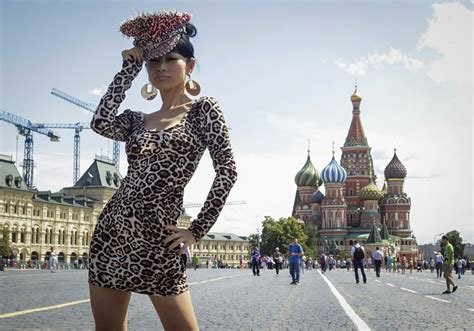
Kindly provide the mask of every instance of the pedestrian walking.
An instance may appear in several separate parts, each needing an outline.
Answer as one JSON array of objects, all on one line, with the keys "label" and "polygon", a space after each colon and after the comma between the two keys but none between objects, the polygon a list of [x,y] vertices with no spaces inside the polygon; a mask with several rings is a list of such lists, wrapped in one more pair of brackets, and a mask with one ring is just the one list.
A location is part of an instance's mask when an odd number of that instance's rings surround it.
[{"label": "pedestrian walking", "polygon": [[300,270],[300,264],[301,256],[303,256],[303,251],[302,246],[298,243],[298,239],[294,238],[293,244],[289,245],[288,251],[289,256],[290,272],[292,279],[292,280],[291,284],[296,285],[300,284],[299,283]]},{"label": "pedestrian walking", "polygon": [[429,263],[429,265],[431,273],[433,273],[435,269],[435,265],[436,267],[435,261],[433,257],[431,257]]},{"label": "pedestrian walking", "polygon": [[440,251],[438,251],[435,258],[436,264],[437,278],[441,278],[442,277],[443,269],[443,264],[444,260],[443,256]]},{"label": "pedestrian walking", "polygon": [[456,262],[457,270],[458,279],[461,279],[461,274],[463,274],[464,260],[459,256]]},{"label": "pedestrian walking", "polygon": [[260,276],[260,263],[261,257],[259,251],[258,252],[257,248],[254,248],[251,253],[252,269],[254,276]]},{"label": "pedestrian walking", "polygon": [[386,269],[390,274],[392,272],[393,264],[393,258],[392,256],[388,256],[387,258]]},{"label": "pedestrian walking", "polygon": [[406,257],[404,256],[406,255],[402,255],[401,262],[401,264],[402,274],[406,274],[405,273],[407,266],[408,261]]},{"label": "pedestrian walking", "polygon": [[[134,48],[122,51],[122,67],[101,99],[90,124],[91,129],[100,135],[118,141],[127,142],[128,171],[116,193],[107,203],[98,217],[90,245],[89,281],[91,305],[96,329],[122,329],[127,327],[127,311],[132,292],[148,295],[165,330],[199,329],[193,307],[185,270],[181,262],[180,251],[200,241],[215,223],[237,178],[237,174],[227,126],[218,102],[213,97],[190,98],[199,94],[201,88],[191,77],[196,63],[193,46],[190,40],[197,32],[189,14],[175,11],[162,11],[150,13],[141,13],[122,22],[119,31],[133,39]],[[195,172],[207,149],[215,167],[215,177],[202,209],[187,229],[177,227],[179,218],[183,211],[182,205],[185,187]],[[141,88],[141,95],[148,101],[158,96],[156,105],[147,108],[157,110],[148,114],[128,109],[117,115],[121,102],[144,66],[149,81]]]},{"label": "pedestrian walking", "polygon": [[325,254],[323,253],[321,253],[319,257],[319,262],[322,273],[325,273],[327,269],[327,259]]},{"label": "pedestrian walking", "polygon": [[282,254],[279,249],[279,247],[276,247],[274,252],[273,254],[273,258],[275,265],[276,276],[280,275],[279,274],[279,272],[282,268],[282,263],[283,259]]},{"label": "pedestrian walking", "polygon": [[192,259],[192,263],[195,271],[199,266],[199,258],[196,253],[195,255],[194,253],[194,255]]},{"label": "pedestrian walking", "polygon": [[[443,234],[442,241],[444,248],[444,256],[443,271],[444,277],[446,281],[447,289],[443,294],[447,294],[454,293],[459,287],[454,283],[452,275],[454,264],[454,250],[452,244],[448,241],[448,237]],[[452,286],[452,293],[451,291],[451,285]]]},{"label": "pedestrian walking", "polygon": [[354,241],[354,244],[351,249],[351,252],[354,268],[356,283],[359,283],[359,277],[358,268],[359,270],[360,268],[363,279],[364,285],[367,281],[366,274],[365,275],[363,261],[365,257],[365,251],[363,247],[356,241]]},{"label": "pedestrian walking", "polygon": [[379,247],[376,247],[376,250],[373,252],[372,257],[373,257],[376,274],[376,277],[380,277],[380,273],[382,264],[383,254]]},{"label": "pedestrian walking", "polygon": [[51,247],[50,250],[50,255],[48,263],[49,264],[49,268],[52,273],[56,272],[58,268],[58,259],[53,247]]}]

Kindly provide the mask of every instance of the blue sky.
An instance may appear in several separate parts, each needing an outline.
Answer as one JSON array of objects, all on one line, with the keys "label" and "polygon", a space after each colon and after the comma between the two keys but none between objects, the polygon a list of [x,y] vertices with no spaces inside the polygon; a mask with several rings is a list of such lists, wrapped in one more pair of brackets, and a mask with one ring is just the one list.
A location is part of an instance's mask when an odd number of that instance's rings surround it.
[{"label": "blue sky", "polygon": [[[212,95],[218,99],[229,123],[240,177],[230,196],[229,200],[245,200],[248,204],[226,207],[212,231],[227,231],[244,235],[255,231],[264,215],[285,217],[290,215],[296,186],[292,180],[306,160],[307,139],[311,140],[311,158],[319,172],[330,162],[332,143],[343,146],[352,116],[350,99],[356,77],[362,99],[362,121],[372,152],[380,187],[384,169],[397,147],[399,157],[408,169],[405,191],[413,198],[411,220],[415,235],[421,243],[432,241],[435,234],[457,228],[465,239],[474,242],[472,160],[472,3],[417,1],[252,1],[202,1],[196,2],[172,1],[1,1],[0,108],[36,122],[90,122],[90,114],[51,95],[50,91],[54,87],[95,105],[121,65],[121,50],[131,47],[131,40],[121,36],[118,30],[121,21],[141,11],[174,9],[191,12],[199,34],[194,40],[199,68],[193,77],[202,85],[202,95]],[[61,143],[51,143],[45,136],[35,135],[35,183],[39,189],[56,191],[72,184],[73,131],[61,130]],[[185,201],[204,202],[213,177],[212,163],[206,154],[186,191]],[[96,154],[111,154],[112,143],[88,130],[81,134],[81,172],[85,171]],[[148,102],[141,98],[139,88],[148,81],[143,71],[134,82],[121,108],[151,112],[160,109],[160,101]],[[15,155],[16,129],[11,125],[0,122],[1,138],[0,153]],[[23,158],[23,137],[19,138],[19,160]],[[126,164],[122,145],[121,173],[125,174]],[[190,208],[189,213],[194,217],[199,210]]]}]

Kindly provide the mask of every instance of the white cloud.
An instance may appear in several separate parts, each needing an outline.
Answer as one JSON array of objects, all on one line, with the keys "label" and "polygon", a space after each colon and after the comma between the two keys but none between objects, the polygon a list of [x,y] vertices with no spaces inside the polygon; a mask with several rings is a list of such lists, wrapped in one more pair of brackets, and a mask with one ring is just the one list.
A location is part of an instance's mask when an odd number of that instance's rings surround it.
[{"label": "white cloud", "polygon": [[102,96],[104,93],[102,88],[95,88],[91,90],[89,90],[89,93],[97,96]]},{"label": "white cloud", "polygon": [[391,47],[389,52],[380,54],[376,51],[363,57],[353,59],[352,63],[344,63],[340,57],[333,62],[340,68],[343,69],[351,75],[358,76],[366,76],[368,68],[379,69],[383,69],[387,65],[401,64],[407,69],[411,71],[417,71],[423,68],[423,62],[417,59],[409,57],[401,52],[401,50]]},{"label": "white cloud", "polygon": [[474,16],[474,11],[470,10],[460,3],[442,3],[433,5],[434,12],[432,17],[428,21],[429,25],[427,30],[421,37],[417,45],[418,49],[429,48],[434,49],[440,56],[431,62],[428,75],[433,81],[438,82],[452,81],[462,84],[472,84],[473,71],[472,64],[472,45],[473,41],[472,28],[472,24]]}]

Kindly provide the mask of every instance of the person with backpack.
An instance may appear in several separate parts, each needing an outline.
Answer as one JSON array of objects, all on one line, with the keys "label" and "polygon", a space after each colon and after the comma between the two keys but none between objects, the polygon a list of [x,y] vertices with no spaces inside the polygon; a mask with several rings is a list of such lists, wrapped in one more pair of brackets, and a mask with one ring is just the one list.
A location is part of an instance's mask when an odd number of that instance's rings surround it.
[{"label": "person with backpack", "polygon": [[355,274],[356,283],[359,283],[359,278],[358,269],[360,268],[363,279],[364,285],[367,281],[367,279],[364,271],[363,260],[365,257],[365,251],[363,247],[356,241],[354,241],[354,245],[352,247],[351,251],[353,262]]}]

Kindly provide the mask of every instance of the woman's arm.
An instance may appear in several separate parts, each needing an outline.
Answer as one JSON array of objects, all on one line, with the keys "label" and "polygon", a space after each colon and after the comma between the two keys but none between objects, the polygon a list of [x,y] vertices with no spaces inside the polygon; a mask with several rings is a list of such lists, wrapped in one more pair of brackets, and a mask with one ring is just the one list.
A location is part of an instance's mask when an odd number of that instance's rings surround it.
[{"label": "woman's arm", "polygon": [[229,132],[218,103],[215,99],[209,97],[204,99],[201,107],[203,119],[202,123],[206,144],[213,162],[213,166],[216,174],[205,203],[197,217],[192,223],[189,229],[193,235],[197,242],[207,233],[216,221],[237,178],[236,168],[230,141]]},{"label": "woman's arm", "polygon": [[132,113],[128,109],[121,114],[116,116],[119,107],[121,103],[125,98],[125,92],[131,87],[133,79],[138,75],[142,67],[142,63],[138,61],[128,60],[124,60],[121,71],[116,74],[106,93],[102,98],[93,117],[90,125],[92,130],[105,137],[120,141],[126,141],[132,130]]}]

